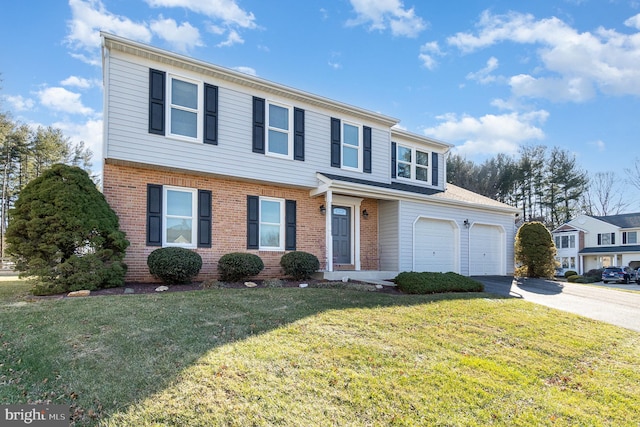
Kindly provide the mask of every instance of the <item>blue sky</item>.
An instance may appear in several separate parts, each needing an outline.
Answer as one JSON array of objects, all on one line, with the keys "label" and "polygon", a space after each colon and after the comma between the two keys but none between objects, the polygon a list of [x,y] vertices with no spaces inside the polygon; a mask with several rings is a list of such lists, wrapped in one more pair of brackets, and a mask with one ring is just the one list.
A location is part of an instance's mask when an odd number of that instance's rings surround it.
[{"label": "blue sky", "polygon": [[397,0],[101,0],[37,1],[5,1],[2,8],[0,71],[1,75],[0,108],[24,123],[58,127],[74,141],[83,140],[95,152],[94,165],[100,169],[102,116],[100,30],[180,53],[400,119],[401,128],[455,144],[455,151],[477,162],[499,153],[516,154],[520,145],[541,144],[573,151],[582,167],[590,172],[623,171],[639,155],[640,113],[640,0],[623,0],[437,1]]}]

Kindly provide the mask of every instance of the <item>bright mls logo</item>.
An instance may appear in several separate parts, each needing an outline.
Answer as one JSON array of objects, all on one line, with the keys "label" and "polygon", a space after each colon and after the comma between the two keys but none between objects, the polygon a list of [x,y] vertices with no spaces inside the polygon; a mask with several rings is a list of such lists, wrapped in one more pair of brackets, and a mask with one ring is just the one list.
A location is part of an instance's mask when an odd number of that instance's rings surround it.
[{"label": "bright mls logo", "polygon": [[69,416],[70,410],[69,406],[63,405],[24,405],[7,405],[1,406],[0,417],[0,427],[25,426],[24,425],[46,427],[69,427]]}]

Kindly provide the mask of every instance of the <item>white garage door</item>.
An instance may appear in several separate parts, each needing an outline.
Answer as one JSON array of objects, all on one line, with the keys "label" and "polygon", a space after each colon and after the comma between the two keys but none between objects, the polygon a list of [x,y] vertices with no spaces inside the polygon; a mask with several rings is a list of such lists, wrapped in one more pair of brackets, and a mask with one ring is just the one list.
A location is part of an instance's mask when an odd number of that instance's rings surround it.
[{"label": "white garage door", "polygon": [[470,275],[499,275],[503,274],[502,262],[504,241],[503,243],[501,228],[495,226],[478,224],[474,224],[470,230]]},{"label": "white garage door", "polygon": [[414,255],[415,271],[443,272],[456,271],[456,253],[455,230],[451,221],[421,218],[416,222],[414,230],[415,251]]}]

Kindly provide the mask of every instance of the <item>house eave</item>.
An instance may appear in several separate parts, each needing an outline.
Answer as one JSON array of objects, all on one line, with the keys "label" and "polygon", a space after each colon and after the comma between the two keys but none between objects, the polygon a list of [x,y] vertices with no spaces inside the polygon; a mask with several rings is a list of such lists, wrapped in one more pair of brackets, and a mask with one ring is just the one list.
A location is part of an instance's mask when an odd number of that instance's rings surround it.
[{"label": "house eave", "polygon": [[[516,214],[520,212],[519,208],[493,206],[438,197],[434,195],[430,195],[415,193],[394,189],[378,187],[360,183],[356,183],[332,179],[319,172],[316,175],[319,183],[318,187],[310,191],[310,196],[315,197],[319,196],[330,190],[334,193],[385,200],[400,200],[426,202],[440,204],[469,209],[479,209],[508,214]],[[441,194],[441,191],[435,194]]]}]

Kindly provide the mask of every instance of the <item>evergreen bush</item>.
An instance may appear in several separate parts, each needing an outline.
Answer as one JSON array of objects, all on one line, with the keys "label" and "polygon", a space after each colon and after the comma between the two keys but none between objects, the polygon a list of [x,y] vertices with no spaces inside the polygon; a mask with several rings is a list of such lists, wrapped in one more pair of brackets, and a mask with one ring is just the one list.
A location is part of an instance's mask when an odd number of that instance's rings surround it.
[{"label": "evergreen bush", "polygon": [[477,281],[453,272],[442,273],[434,272],[401,272],[394,280],[397,287],[403,292],[411,294],[425,294],[449,292],[482,292],[484,288],[483,284]]},{"label": "evergreen bush", "polygon": [[281,257],[280,264],[284,271],[285,275],[289,276],[296,280],[301,280],[309,278],[316,272],[319,270],[320,266],[319,260],[315,255],[302,251],[294,251],[286,254]]},{"label": "evergreen bush", "polygon": [[550,232],[541,222],[535,221],[524,223],[517,231],[515,243],[515,263],[524,267],[523,272],[525,277],[536,278],[541,277],[550,278],[554,276],[556,264],[555,257],[557,251]]},{"label": "evergreen bush", "polygon": [[163,283],[168,285],[175,284],[185,284],[190,283],[198,274],[202,266],[202,257],[197,253],[188,249],[179,247],[165,247],[154,250],[147,258],[147,264],[149,268],[149,272],[155,277],[159,278]]},{"label": "evergreen bush", "polygon": [[564,273],[564,277],[566,278],[570,278],[568,277],[577,275],[579,274],[576,271],[572,270],[568,270]]},{"label": "evergreen bush", "polygon": [[37,295],[54,294],[83,289],[92,290],[122,286],[127,268],[124,262],[125,251],[129,244],[119,226],[118,218],[87,173],[78,167],[56,164],[31,181],[24,187],[9,214],[9,224],[6,232],[7,252],[14,260],[21,277],[30,277],[34,284],[33,293]]},{"label": "evergreen bush", "polygon": [[233,253],[225,254],[218,260],[218,270],[221,280],[234,282],[247,279],[260,273],[264,268],[264,263],[258,255],[247,253],[235,252]]}]

